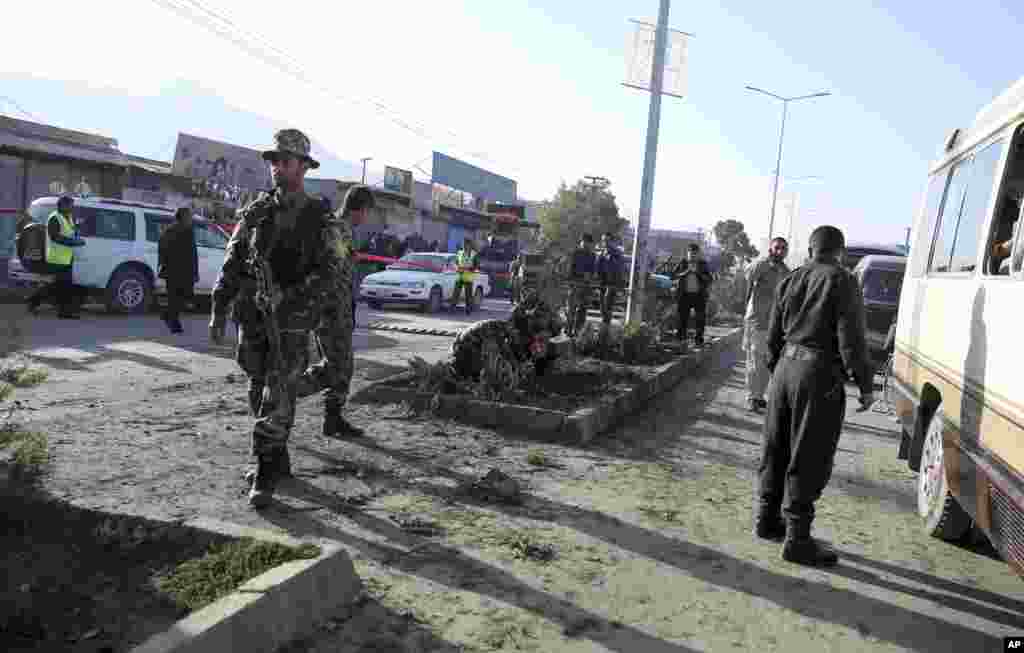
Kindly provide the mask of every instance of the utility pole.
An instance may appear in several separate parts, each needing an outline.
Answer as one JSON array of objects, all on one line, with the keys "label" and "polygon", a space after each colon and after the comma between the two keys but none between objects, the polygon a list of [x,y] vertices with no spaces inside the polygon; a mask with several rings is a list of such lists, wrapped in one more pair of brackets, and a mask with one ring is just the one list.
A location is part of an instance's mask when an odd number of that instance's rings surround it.
[{"label": "utility pole", "polygon": [[366,176],[367,162],[373,158],[371,157],[365,157],[361,159],[363,165],[362,176],[362,183],[365,184],[366,182]]},{"label": "utility pole", "polygon": [[625,322],[636,324],[641,321],[646,298],[647,258],[647,241],[650,225],[660,119],[660,114],[668,32],[668,19],[671,0],[660,0],[658,19],[656,24],[650,92],[650,100],[640,205],[634,242],[630,281],[630,289],[626,310]]}]

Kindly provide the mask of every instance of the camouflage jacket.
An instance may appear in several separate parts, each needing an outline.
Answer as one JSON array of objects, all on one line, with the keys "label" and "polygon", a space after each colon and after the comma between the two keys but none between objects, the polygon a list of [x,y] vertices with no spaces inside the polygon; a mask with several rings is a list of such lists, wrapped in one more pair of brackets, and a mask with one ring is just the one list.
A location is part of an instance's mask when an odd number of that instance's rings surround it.
[{"label": "camouflage jacket", "polygon": [[225,319],[230,304],[235,301],[234,318],[241,323],[265,319],[256,304],[256,277],[253,272],[256,261],[267,255],[267,241],[277,240],[268,260],[277,294],[275,298],[279,327],[286,330],[308,330],[316,327],[322,320],[337,316],[342,306],[346,315],[351,309],[352,243],[351,229],[340,217],[330,214],[326,204],[311,198],[293,212],[294,224],[282,227],[277,217],[287,214],[277,194],[263,193],[239,213],[239,221],[228,243],[220,275],[213,291],[213,319]]},{"label": "camouflage jacket", "polygon": [[476,377],[482,368],[485,343],[493,345],[499,355],[510,361],[522,362],[526,357],[527,351],[521,346],[519,334],[511,323],[505,320],[494,319],[477,322],[460,332],[453,342],[451,350],[456,370],[460,376],[469,378]]}]

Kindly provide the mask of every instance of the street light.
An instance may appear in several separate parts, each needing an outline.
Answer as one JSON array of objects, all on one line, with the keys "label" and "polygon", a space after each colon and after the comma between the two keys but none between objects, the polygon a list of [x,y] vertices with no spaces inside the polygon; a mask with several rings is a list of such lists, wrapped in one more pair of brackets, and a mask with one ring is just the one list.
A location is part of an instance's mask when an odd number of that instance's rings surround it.
[{"label": "street light", "polygon": [[362,178],[362,183],[365,184],[366,182],[366,165],[369,160],[372,160],[372,157],[365,157],[361,159],[363,165]]},{"label": "street light", "polygon": [[775,176],[773,194],[768,237],[771,238],[773,234],[774,221],[781,163],[783,140],[788,107],[788,103],[801,100],[828,96],[832,94],[829,92],[822,92],[800,96],[792,97],[783,97],[756,87],[746,86],[747,90],[761,93],[767,95],[783,102],[783,111],[778,150],[777,164],[775,172]]}]

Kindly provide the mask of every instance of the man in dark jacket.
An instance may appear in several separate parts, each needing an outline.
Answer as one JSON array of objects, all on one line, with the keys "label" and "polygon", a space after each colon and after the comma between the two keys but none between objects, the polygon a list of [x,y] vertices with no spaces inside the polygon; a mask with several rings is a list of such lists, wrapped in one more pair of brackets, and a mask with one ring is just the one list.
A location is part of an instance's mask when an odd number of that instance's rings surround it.
[{"label": "man in dark jacket", "polygon": [[597,267],[597,260],[594,251],[594,239],[591,234],[587,233],[582,235],[578,246],[572,255],[569,277],[569,294],[567,300],[567,335],[574,336],[586,322],[586,313],[592,294],[592,285],[596,279]]},{"label": "man in dark jacket", "polygon": [[829,480],[845,415],[847,374],[851,376],[860,388],[861,411],[873,404],[873,374],[865,346],[863,300],[857,281],[840,263],[845,244],[843,233],[833,226],[818,227],[810,236],[811,261],[790,274],[778,285],[768,334],[768,366],[772,376],[759,473],[759,503],[755,529],[757,537],[777,540],[785,537],[781,556],[787,561],[814,566],[836,565],[838,556],[809,537],[815,506]]},{"label": "man in dark jacket", "polygon": [[614,233],[608,232],[602,236],[603,251],[598,259],[598,274],[601,284],[600,301],[603,323],[609,324],[619,288],[623,285],[625,274],[625,257]]},{"label": "man in dark jacket", "polygon": [[689,326],[691,309],[695,315],[695,347],[703,346],[707,303],[712,281],[712,277],[707,264],[700,256],[700,247],[695,243],[691,243],[687,249],[687,257],[676,268],[674,275],[678,280],[677,301],[679,320],[677,339],[684,344]]},{"label": "man in dark jacket", "polygon": [[174,224],[167,228],[161,237],[158,246],[158,275],[166,281],[167,301],[167,309],[162,318],[172,333],[177,334],[184,332],[179,317],[186,303],[192,298],[195,284],[199,281],[198,262],[198,253],[193,229],[192,210],[186,206],[176,211]]}]

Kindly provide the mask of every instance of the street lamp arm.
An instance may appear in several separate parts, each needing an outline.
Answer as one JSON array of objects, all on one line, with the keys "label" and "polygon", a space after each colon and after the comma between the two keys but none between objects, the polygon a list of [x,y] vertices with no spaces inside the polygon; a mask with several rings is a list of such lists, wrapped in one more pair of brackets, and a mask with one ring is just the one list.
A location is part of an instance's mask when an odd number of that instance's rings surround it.
[{"label": "street lamp arm", "polygon": [[748,91],[749,90],[765,94],[782,101],[786,101],[787,99],[775,94],[765,90],[755,87],[749,85],[745,87]]},{"label": "street lamp arm", "polygon": [[806,99],[821,97],[829,96],[832,94],[829,92],[820,92],[812,94],[790,98],[786,98],[786,101],[796,101]]}]

